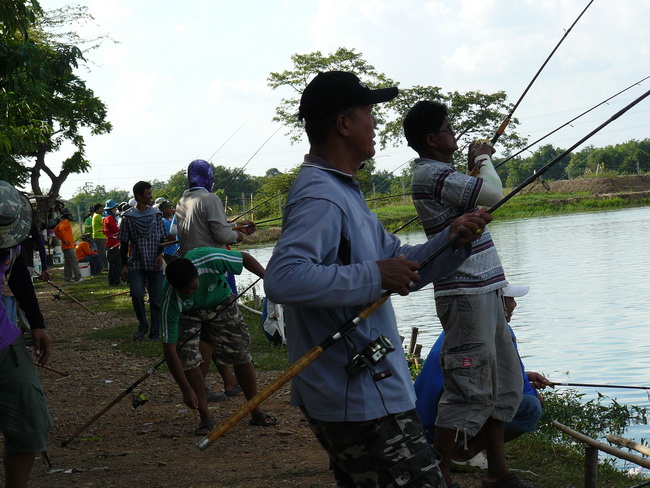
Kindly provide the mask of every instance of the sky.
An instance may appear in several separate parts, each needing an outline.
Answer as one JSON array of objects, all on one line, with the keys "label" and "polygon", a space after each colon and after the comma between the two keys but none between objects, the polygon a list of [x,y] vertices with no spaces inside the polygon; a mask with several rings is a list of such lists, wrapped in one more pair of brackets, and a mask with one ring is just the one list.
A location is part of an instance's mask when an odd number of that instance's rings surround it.
[{"label": "sky", "polygon": [[[503,90],[514,104],[557,43],[587,4],[589,0],[461,0],[457,1],[383,0],[273,0],[241,2],[202,0],[175,2],[168,0],[88,0],[75,3],[87,7],[95,22],[77,27],[82,37],[107,34],[118,43],[107,41],[87,55],[90,63],[78,73],[108,107],[108,120],[114,125],[111,134],[86,137],[86,156],[92,166],[89,172],[69,176],[60,194],[68,199],[87,183],[129,191],[137,180],[166,180],[197,158],[232,168],[244,168],[247,174],[262,175],[272,167],[284,171],[297,166],[308,149],[306,138],[294,146],[272,118],[281,99],[295,96],[290,88],[273,90],[266,85],[269,73],[292,69],[291,55],[321,51],[325,56],[341,46],[361,53],[366,61],[404,87],[425,85],[440,86],[443,92],[478,90],[488,93]],[[650,14],[649,0],[595,0],[566,38],[517,109],[518,132],[535,140],[619,91],[650,75],[650,34],[646,25]],[[650,88],[650,79],[543,141],[562,148],[570,146]],[[597,147],[650,137],[650,97],[587,142]],[[377,169],[393,171],[415,155],[405,144],[377,151]],[[71,154],[71,147],[47,156],[47,163],[57,172],[61,161]],[[59,0],[39,0],[47,11],[70,3]]]}]

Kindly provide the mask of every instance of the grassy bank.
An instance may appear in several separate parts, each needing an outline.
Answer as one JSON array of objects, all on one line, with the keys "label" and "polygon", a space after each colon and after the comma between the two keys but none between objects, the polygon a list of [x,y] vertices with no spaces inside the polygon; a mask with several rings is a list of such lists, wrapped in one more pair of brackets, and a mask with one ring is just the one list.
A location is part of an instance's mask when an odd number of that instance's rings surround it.
[{"label": "grassy bank", "polygon": [[[540,431],[536,434],[529,434],[507,445],[506,450],[509,465],[520,472],[522,478],[540,488],[563,488],[582,485],[584,474],[582,449],[572,444],[569,439],[564,438],[549,426],[550,417],[543,419]],[[71,295],[98,314],[95,320],[100,324],[108,324],[113,317],[119,318],[120,325],[104,327],[93,330],[89,327],[85,337],[105,340],[107,346],[129,354],[149,358],[152,365],[163,357],[160,343],[138,342],[132,341],[132,335],[137,326],[126,286],[108,288],[106,274],[86,279],[83,283],[62,287]],[[288,366],[286,348],[273,346],[262,333],[259,316],[243,311],[244,316],[249,326],[253,342],[253,354],[256,370],[279,372]],[[577,421],[595,424],[596,417],[605,417],[606,413],[580,401],[579,397],[563,399],[550,392],[546,397],[546,412],[556,420],[573,427]],[[641,479],[632,479],[607,464],[601,464],[599,471],[599,486],[611,488],[621,488],[640,483]],[[62,270],[56,267],[53,273],[53,281],[58,284],[62,282]],[[61,301],[62,305],[73,310],[77,307],[69,298],[62,296]],[[49,292],[54,289],[42,283],[37,286]],[[160,370],[165,371],[167,366],[163,365]],[[618,411],[617,417],[624,416]],[[470,471],[477,468],[465,468]],[[578,430],[585,430],[578,425]]]}]

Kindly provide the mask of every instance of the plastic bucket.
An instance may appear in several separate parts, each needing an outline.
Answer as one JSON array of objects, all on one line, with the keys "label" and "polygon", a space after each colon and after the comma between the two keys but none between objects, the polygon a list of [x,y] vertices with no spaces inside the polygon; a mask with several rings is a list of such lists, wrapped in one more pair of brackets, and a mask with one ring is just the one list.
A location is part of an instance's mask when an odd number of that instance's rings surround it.
[{"label": "plastic bucket", "polygon": [[90,265],[89,263],[79,263],[79,268],[81,275],[83,278],[87,278],[91,276],[91,272]]}]

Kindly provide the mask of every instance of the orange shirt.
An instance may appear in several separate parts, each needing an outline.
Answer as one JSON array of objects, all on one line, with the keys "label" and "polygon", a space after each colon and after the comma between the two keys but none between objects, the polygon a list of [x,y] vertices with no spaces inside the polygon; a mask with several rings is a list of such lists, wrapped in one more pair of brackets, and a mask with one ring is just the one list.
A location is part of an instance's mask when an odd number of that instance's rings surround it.
[{"label": "orange shirt", "polygon": [[78,261],[80,261],[84,258],[92,255],[97,254],[97,251],[92,251],[88,242],[82,240],[76,245],[75,251]]},{"label": "orange shirt", "polygon": [[70,221],[64,218],[54,229],[55,236],[61,241],[62,250],[75,248],[74,239]]}]

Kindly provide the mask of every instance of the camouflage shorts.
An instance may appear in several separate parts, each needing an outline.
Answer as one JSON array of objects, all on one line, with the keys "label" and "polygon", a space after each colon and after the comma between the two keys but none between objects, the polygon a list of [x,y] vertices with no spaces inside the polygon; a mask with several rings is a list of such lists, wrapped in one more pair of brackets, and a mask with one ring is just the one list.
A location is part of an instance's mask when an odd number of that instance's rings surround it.
[{"label": "camouflage shorts", "polygon": [[330,458],[330,465],[339,487],[361,488],[380,487],[392,488],[405,487],[432,488],[444,488],[444,483],[438,466],[439,457],[425,439],[420,420],[414,410],[362,422],[325,422],[312,419],[303,408],[303,412],[312,430],[328,453]]},{"label": "camouflage shorts", "polygon": [[[178,343],[182,344],[189,337],[195,334],[179,351],[179,356],[184,369],[188,370],[197,367],[203,362],[199,350],[199,339],[210,343],[216,356],[217,360],[220,364],[241,364],[253,361],[250,353],[251,345],[251,339],[246,325],[235,302],[225,308],[218,306],[213,309],[193,311],[189,314],[181,314],[179,321],[179,334]],[[200,330],[200,334],[196,332]]]}]

